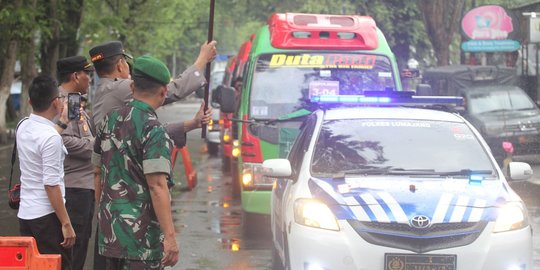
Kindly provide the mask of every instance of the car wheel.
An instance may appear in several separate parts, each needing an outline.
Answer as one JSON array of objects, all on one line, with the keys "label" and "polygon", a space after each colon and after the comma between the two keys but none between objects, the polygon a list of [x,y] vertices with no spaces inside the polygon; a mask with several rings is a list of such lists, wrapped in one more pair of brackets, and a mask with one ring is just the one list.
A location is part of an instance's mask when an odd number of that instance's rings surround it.
[{"label": "car wheel", "polygon": [[243,234],[248,237],[259,238],[272,237],[268,234],[271,234],[270,225],[270,216],[262,214],[254,213],[249,213],[244,211],[242,215],[242,222]]},{"label": "car wheel", "polygon": [[217,156],[219,149],[219,144],[215,143],[212,143],[208,142],[207,145],[208,153],[213,156]]}]

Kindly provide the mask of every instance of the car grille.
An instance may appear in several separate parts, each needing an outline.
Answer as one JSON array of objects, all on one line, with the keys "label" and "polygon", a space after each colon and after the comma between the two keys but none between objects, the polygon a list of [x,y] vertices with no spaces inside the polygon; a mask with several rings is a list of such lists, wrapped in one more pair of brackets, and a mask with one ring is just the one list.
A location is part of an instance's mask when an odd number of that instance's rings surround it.
[{"label": "car grille", "polygon": [[528,122],[526,123],[515,124],[509,125],[505,125],[504,127],[504,131],[509,132],[516,132],[529,131],[533,131],[538,132],[536,131],[540,130],[540,123],[534,123]]},{"label": "car grille", "polygon": [[487,222],[451,223],[434,224],[428,228],[420,229],[412,227],[408,224],[371,222],[364,222],[356,220],[348,220],[349,223],[360,236],[366,241],[372,244],[376,245],[408,250],[418,253],[423,253],[435,250],[464,246],[474,242],[482,232],[487,224]]}]

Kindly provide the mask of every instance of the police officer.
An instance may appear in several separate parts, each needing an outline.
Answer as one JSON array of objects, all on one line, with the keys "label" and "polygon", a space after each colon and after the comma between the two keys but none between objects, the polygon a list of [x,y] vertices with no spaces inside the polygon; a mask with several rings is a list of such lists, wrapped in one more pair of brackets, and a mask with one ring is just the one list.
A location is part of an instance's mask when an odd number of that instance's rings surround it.
[{"label": "police officer", "polygon": [[[92,117],[95,126],[99,126],[104,116],[109,112],[122,106],[132,98],[130,72],[130,68],[127,60],[133,58],[126,53],[121,42],[117,41],[102,44],[92,48],[89,52],[90,56],[100,80],[96,89]],[[205,85],[206,81],[202,73],[207,63],[211,62],[216,57],[216,42],[212,41],[201,46],[200,52],[194,64],[167,85],[168,91],[168,95],[165,100],[165,104],[180,100]],[[185,132],[201,126],[200,121],[193,119],[184,123],[168,124],[167,129],[176,146],[183,146],[185,143]]]},{"label": "police officer", "polygon": [[[73,254],[73,269],[75,270],[84,268],[88,245],[91,234],[95,203],[94,194],[94,167],[91,162],[92,151],[94,142],[94,138],[91,128],[90,119],[87,113],[79,108],[73,108],[81,112],[80,119],[75,119],[66,123],[62,123],[59,119],[57,122],[58,127],[62,130],[61,134],[64,145],[69,152],[64,161],[65,205],[77,238],[72,250]],[[84,56],[73,56],[57,60],[57,76],[60,84],[59,88],[61,97],[66,97],[70,93],[86,94],[89,88],[91,78],[90,76],[94,69]]]},{"label": "police officer", "polygon": [[99,204],[98,221],[99,226],[98,241],[99,253],[106,257],[106,269],[161,269],[165,266],[173,266],[178,260],[179,252],[172,217],[168,183],[172,183],[171,153],[173,145],[165,129],[158,120],[155,110],[162,105],[166,97],[170,74],[165,64],[150,56],[141,56],[134,61],[133,100],[119,109],[108,114],[98,129],[94,149],[93,164],[102,168],[102,196]]},{"label": "police officer", "polygon": [[[127,61],[133,57],[126,53],[121,42],[117,41],[112,41],[94,47],[90,49],[89,53],[99,79],[98,85],[95,94],[92,113],[92,124],[98,129],[105,115],[112,111],[121,107],[131,100],[132,96],[130,73],[130,67]],[[206,64],[212,61],[216,55],[216,42],[212,41],[201,46],[200,52],[194,64],[190,67],[182,74],[168,83],[167,86],[168,91],[164,103],[169,103],[183,98],[201,87],[205,85],[206,81],[201,72],[205,68]],[[201,104],[201,108],[194,118],[185,122],[173,123],[166,126],[167,132],[176,146],[180,147],[185,145],[186,138],[185,133],[193,129],[200,127],[211,119],[211,109],[204,112],[204,104]],[[104,258],[98,254],[96,245],[94,256],[94,269],[101,269],[104,265]],[[96,199],[99,203],[100,188],[100,184],[97,180],[95,183],[96,193]],[[96,168],[96,180],[100,178],[100,170]]]}]

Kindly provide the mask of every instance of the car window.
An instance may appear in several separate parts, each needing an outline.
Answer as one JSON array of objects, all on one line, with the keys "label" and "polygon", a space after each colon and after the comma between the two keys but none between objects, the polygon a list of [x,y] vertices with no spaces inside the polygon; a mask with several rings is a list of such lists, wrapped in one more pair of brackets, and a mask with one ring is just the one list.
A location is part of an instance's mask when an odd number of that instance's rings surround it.
[{"label": "car window", "polygon": [[523,110],[528,110],[537,108],[531,100],[523,91],[515,89],[514,90],[502,91],[489,91],[473,93],[470,94],[468,99],[470,112],[475,114],[504,111]]},{"label": "car window", "polygon": [[316,115],[311,115],[305,121],[300,128],[300,133],[292,147],[290,152],[288,156],[289,161],[290,161],[293,173],[292,174],[292,179],[297,179],[297,174],[302,164],[304,157],[304,155],[308,148],[312,137],[316,122]]},{"label": "car window", "polygon": [[468,126],[462,123],[410,120],[374,119],[348,119],[346,120],[333,120],[324,122],[316,143],[311,165],[311,172],[315,175],[324,175],[347,172],[365,168],[393,168],[407,170],[431,170],[438,172],[460,171],[465,169],[476,170],[494,171],[488,155]]}]

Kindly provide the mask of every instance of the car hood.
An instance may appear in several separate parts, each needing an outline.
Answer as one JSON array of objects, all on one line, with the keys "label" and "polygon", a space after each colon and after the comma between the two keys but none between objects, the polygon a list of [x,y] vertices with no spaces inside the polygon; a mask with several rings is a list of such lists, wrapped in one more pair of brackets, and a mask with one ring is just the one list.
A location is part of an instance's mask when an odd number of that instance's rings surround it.
[{"label": "car hood", "polygon": [[362,177],[364,178],[330,179],[323,179],[313,178],[309,180],[309,189],[313,197],[326,203],[334,213],[337,219],[365,221],[388,223],[407,223],[416,216],[424,216],[429,218],[432,224],[441,223],[491,221],[496,219],[496,207],[505,203],[512,198],[511,193],[501,180],[487,180],[469,183],[469,179],[445,179],[435,178],[430,180],[405,177],[401,179],[397,177]]}]

